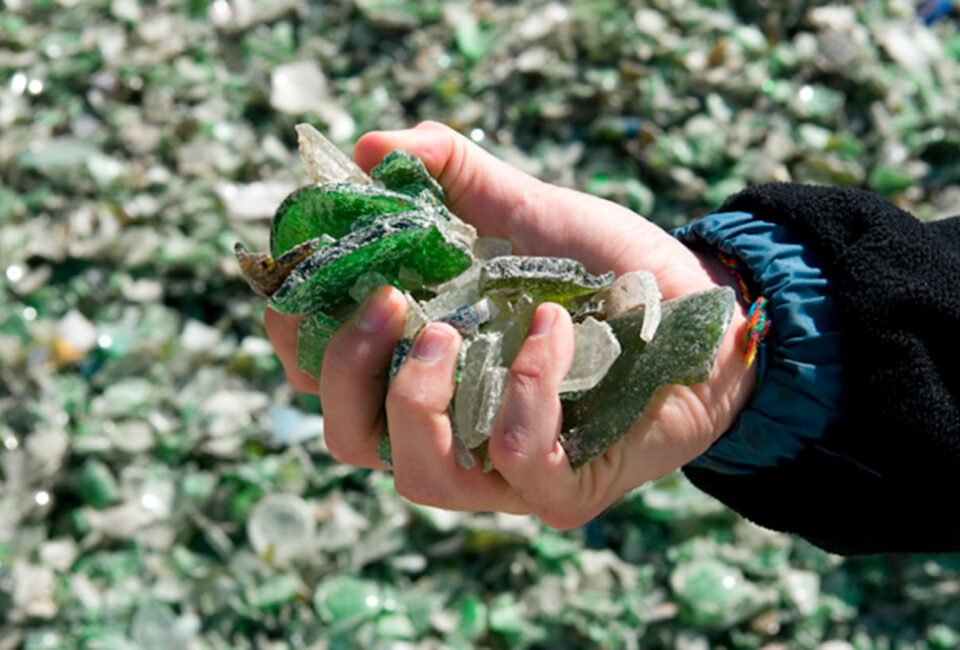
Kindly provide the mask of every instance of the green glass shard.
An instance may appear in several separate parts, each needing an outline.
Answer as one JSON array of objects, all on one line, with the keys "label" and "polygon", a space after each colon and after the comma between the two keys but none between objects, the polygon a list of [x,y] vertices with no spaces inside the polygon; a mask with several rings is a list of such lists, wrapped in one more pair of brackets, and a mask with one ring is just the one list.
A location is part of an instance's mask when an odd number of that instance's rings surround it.
[{"label": "green glass shard", "polygon": [[392,467],[392,447],[388,432],[384,431],[378,444],[377,453],[378,458],[385,463],[388,467]]},{"label": "green glass shard", "polygon": [[363,217],[376,217],[384,214],[413,211],[420,207],[408,196],[373,186],[354,183],[325,183],[299,189],[288,195],[275,213],[271,233],[270,249],[274,258],[278,257],[301,242],[326,234],[335,238],[342,237],[354,229],[354,222]]},{"label": "green glass shard", "polygon": [[308,316],[301,322],[298,332],[297,359],[297,367],[319,381],[325,349],[330,339],[341,323],[325,314],[319,312]]},{"label": "green glass shard", "polygon": [[690,385],[707,379],[731,315],[735,298],[731,288],[723,287],[685,296],[663,303],[662,319],[656,334],[648,345],[639,336],[645,318],[642,309],[608,320],[624,350],[600,383],[577,400],[564,402],[562,442],[573,467],[579,467],[609,449],[627,433],[659,386],[666,384]]},{"label": "green glass shard", "polygon": [[292,271],[283,284],[270,298],[271,306],[280,313],[303,314],[319,311],[331,312],[336,308],[352,302],[349,292],[361,275],[373,272],[395,277],[400,267],[405,266],[415,271],[428,282],[442,282],[465,270],[471,263],[470,253],[450,241],[437,223],[422,218],[416,213],[403,213],[395,215],[388,215],[360,231],[350,233],[333,244],[317,251],[302,262]]},{"label": "green glass shard", "polygon": [[595,292],[608,286],[613,282],[614,273],[597,276],[588,273],[580,262],[567,258],[534,257],[530,256],[505,256],[492,259],[484,264],[480,272],[480,289],[482,293],[511,299],[523,293],[530,295],[537,302],[553,301],[568,307],[579,297]]},{"label": "green glass shard", "polygon": [[380,181],[389,189],[409,195],[425,201],[432,205],[442,204],[444,197],[443,190],[437,181],[429,174],[420,158],[405,150],[399,149],[387,154],[380,163],[371,170],[371,176],[375,179]]}]

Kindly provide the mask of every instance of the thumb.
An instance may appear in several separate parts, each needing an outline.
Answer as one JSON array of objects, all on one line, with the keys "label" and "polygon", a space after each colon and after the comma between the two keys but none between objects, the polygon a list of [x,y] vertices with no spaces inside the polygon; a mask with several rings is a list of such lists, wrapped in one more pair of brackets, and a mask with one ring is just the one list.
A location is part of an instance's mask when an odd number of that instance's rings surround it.
[{"label": "thumb", "polygon": [[354,157],[361,168],[370,169],[393,149],[405,149],[421,158],[429,172],[445,189],[447,206],[460,217],[474,225],[481,235],[503,237],[512,241],[516,254],[570,257],[581,260],[591,272],[615,271],[621,273],[631,269],[624,251],[643,239],[639,234],[657,229],[631,211],[601,199],[544,183],[497,158],[449,127],[436,122],[423,122],[415,128],[396,131],[373,131],[361,137],[354,148]]},{"label": "thumb", "polygon": [[545,188],[543,183],[500,160],[452,129],[440,123],[428,121],[419,124],[416,128],[396,131],[374,131],[363,136],[357,143],[354,150],[355,159],[362,168],[369,169],[379,163],[386,154],[395,149],[406,149],[421,159],[429,172],[444,188],[447,204],[457,215],[473,224],[485,235],[506,236],[510,228],[501,223],[505,218],[514,221],[523,221],[531,216],[529,207],[537,203],[530,198]]}]

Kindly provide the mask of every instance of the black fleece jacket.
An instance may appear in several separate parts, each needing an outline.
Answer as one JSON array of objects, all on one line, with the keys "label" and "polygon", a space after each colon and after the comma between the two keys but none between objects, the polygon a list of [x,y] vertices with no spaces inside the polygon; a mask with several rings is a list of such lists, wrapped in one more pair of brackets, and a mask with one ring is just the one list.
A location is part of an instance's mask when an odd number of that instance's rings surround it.
[{"label": "black fleece jacket", "polygon": [[848,554],[902,551],[960,551],[960,217],[924,223],[877,196],[864,191],[789,184],[771,184],[750,188],[728,199],[721,211],[743,211],[790,228],[795,237],[814,251],[830,281],[841,333],[844,374],[843,415],[816,446],[807,449],[790,461],[746,475],[729,475],[690,466],[683,471],[698,486],[761,525],[798,534],[829,551]]}]

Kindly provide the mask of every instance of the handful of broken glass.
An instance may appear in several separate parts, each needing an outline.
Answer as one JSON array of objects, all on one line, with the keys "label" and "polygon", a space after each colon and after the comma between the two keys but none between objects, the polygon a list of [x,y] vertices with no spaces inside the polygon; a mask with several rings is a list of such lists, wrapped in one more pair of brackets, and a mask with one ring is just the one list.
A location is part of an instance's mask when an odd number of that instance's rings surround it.
[{"label": "handful of broken glass", "polygon": [[[245,279],[279,313],[305,315],[298,332],[297,361],[299,369],[319,379],[325,347],[333,334],[375,287],[390,284],[404,292],[408,305],[404,331],[395,347],[389,377],[393,377],[404,361],[418,332],[429,322],[445,321],[464,336],[455,378],[457,391],[448,407],[458,462],[468,469],[480,463],[486,471],[493,468],[486,451],[503,396],[509,366],[521,346],[538,303],[552,301],[566,307],[574,321],[575,351],[571,368],[559,388],[564,411],[560,441],[574,469],[604,453],[628,432],[660,385],[695,384],[708,378],[731,315],[735,297],[731,288],[717,288],[663,301],[652,272],[638,270],[615,277],[612,272],[594,276],[574,259],[512,255],[509,240],[480,236],[445,206],[443,190],[416,156],[400,149],[390,153],[367,175],[311,125],[297,125],[302,163],[312,184],[294,191],[278,207],[272,224],[269,253],[251,253],[239,242],[235,250]],[[389,465],[391,452],[388,432],[384,432],[378,454]]]}]

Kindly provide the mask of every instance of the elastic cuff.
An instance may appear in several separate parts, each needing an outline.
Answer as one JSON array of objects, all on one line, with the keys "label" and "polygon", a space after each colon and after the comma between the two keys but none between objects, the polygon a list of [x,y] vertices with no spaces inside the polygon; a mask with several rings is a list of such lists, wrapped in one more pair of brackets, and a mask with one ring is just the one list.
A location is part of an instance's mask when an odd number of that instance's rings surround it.
[{"label": "elastic cuff", "polygon": [[711,215],[672,232],[681,241],[696,249],[711,248],[743,262],[760,294],[770,300],[767,309],[771,327],[764,343],[765,371],[750,402],[727,432],[689,465],[727,474],[748,474],[760,468],[773,467],[796,456],[800,451],[821,439],[829,426],[839,418],[841,409],[842,373],[839,332],[832,298],[828,292],[828,281],[810,252],[799,243],[785,226],[761,220],[743,212],[728,212]]}]

